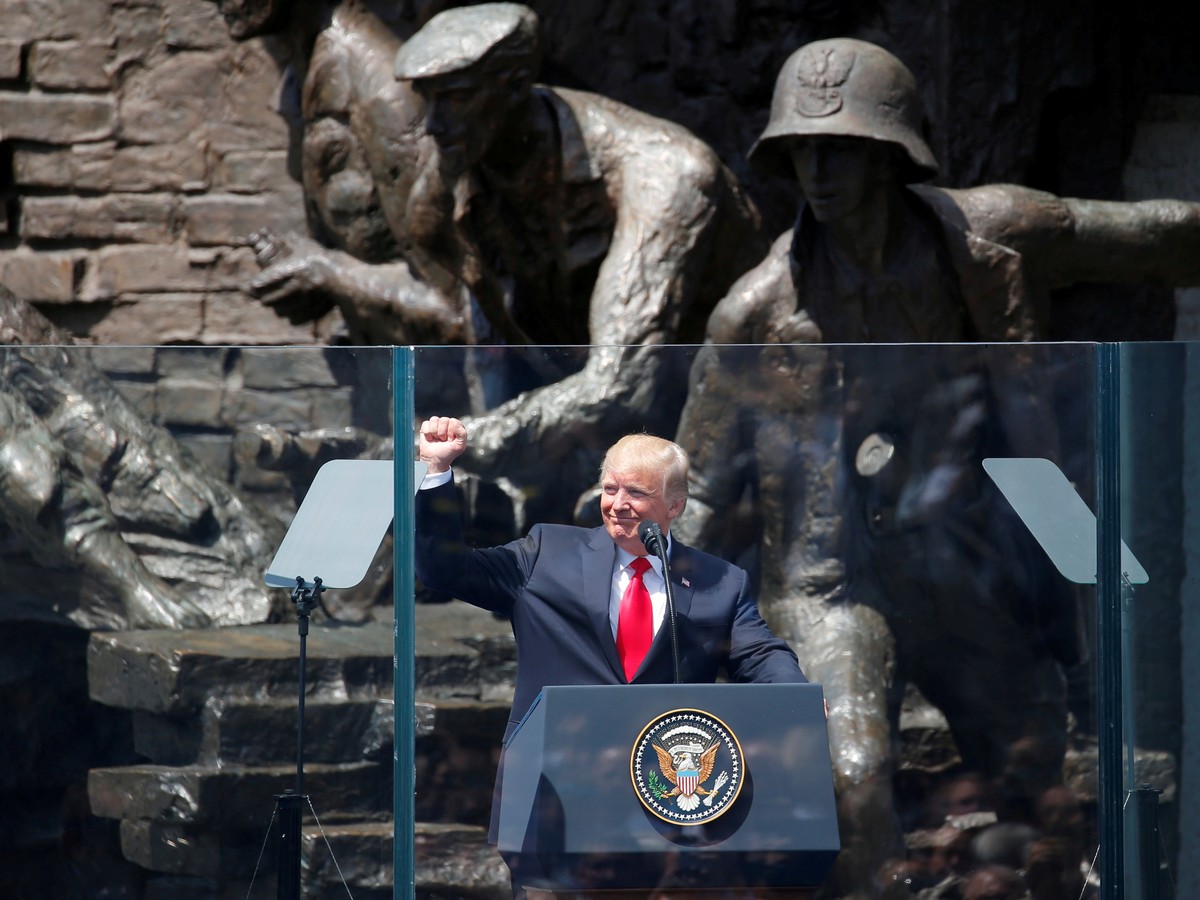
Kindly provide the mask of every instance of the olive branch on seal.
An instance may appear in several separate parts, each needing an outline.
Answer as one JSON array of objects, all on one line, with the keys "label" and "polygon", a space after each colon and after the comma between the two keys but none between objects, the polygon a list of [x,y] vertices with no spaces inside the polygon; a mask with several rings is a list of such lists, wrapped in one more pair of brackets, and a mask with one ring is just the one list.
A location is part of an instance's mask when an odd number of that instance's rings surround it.
[{"label": "olive branch on seal", "polygon": [[647,786],[649,791],[653,794],[655,798],[661,800],[668,790],[662,784],[656,772],[651,771],[647,779]]}]

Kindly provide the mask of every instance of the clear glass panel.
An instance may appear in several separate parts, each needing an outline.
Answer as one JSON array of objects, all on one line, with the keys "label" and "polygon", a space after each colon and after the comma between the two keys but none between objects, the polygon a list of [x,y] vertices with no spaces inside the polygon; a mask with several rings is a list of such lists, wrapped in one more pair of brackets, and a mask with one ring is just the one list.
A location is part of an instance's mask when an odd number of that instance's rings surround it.
[{"label": "clear glass panel", "polygon": [[[830,741],[844,850],[829,877],[847,891],[856,886],[904,897],[993,861],[1042,880],[1081,882],[1097,853],[1095,588],[1065,578],[1029,530],[1037,518],[1078,503],[1094,526],[1094,349],[1091,345],[678,347],[519,350],[422,348],[415,351],[415,414],[467,417],[470,445],[456,472],[468,542],[481,548],[521,538],[535,522],[600,526],[596,476],[604,450],[622,434],[644,431],[677,439],[692,457],[691,497],[672,537],[739,563],[752,574],[766,622],[793,645],[809,678],[821,682],[830,705]],[[484,839],[501,736],[526,710],[512,710],[516,656],[511,627],[497,616],[418,585],[416,601],[416,697],[419,724],[416,761],[417,882],[446,846],[428,835],[456,834],[481,876],[503,885],[507,873]],[[983,462],[1015,459],[1048,459],[1062,476],[1038,489],[1052,501],[1014,508]],[[612,885],[612,867],[596,866],[589,886]],[[604,683],[621,683],[615,669]]]},{"label": "clear glass panel", "polygon": [[359,588],[324,594],[307,636],[306,737],[301,757],[297,729],[300,627],[290,590],[267,589],[263,576],[318,468],[330,458],[392,457],[391,349],[9,346],[0,348],[0,606],[6,644],[1,669],[0,739],[6,807],[18,817],[5,821],[3,861],[5,893],[31,898],[72,896],[99,886],[126,897],[163,894],[274,897],[279,837],[269,834],[279,793],[296,786],[301,758],[312,807],[303,807],[305,879],[331,894],[340,880],[328,848],[333,848],[360,896],[391,896],[393,608],[390,538]]},{"label": "clear glass panel", "polygon": [[1147,583],[1126,585],[1121,628],[1125,757],[1121,779],[1126,794],[1125,851],[1127,896],[1135,900],[1196,896],[1200,888],[1200,857],[1188,836],[1198,829],[1191,747],[1195,745],[1196,702],[1183,687],[1195,681],[1197,660],[1188,648],[1197,645],[1196,521],[1197,493],[1194,483],[1197,424],[1197,345],[1184,343],[1121,345],[1120,442],[1121,527],[1124,538],[1148,573]]}]

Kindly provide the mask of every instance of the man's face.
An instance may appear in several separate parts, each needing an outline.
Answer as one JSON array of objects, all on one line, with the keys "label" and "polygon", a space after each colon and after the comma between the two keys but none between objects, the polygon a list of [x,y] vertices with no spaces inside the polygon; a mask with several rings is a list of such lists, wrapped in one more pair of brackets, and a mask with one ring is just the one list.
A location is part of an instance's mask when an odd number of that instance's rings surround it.
[{"label": "man's face", "polygon": [[671,523],[683,509],[683,499],[668,504],[663,494],[664,479],[662,472],[651,472],[615,468],[604,474],[601,486],[600,510],[606,530],[616,544],[635,556],[644,556],[648,552],[638,535],[638,526],[643,521],[657,522],[665,534]]},{"label": "man's face", "polygon": [[303,140],[303,179],[306,203],[338,247],[367,262],[380,262],[394,258],[399,251],[380,208],[378,194],[360,142],[348,126],[333,117],[323,117],[308,125]]},{"label": "man's face", "polygon": [[506,78],[501,74],[491,74],[477,70],[467,70],[460,72],[414,81],[413,86],[426,104],[426,129],[438,145],[443,169],[452,174],[460,174],[476,164],[484,157],[503,127],[513,102]]},{"label": "man's face", "polygon": [[824,223],[836,222],[862,209],[865,203],[882,186],[889,184],[895,176],[893,170],[893,152],[887,143],[864,138],[822,135],[798,138],[792,142],[789,149],[795,170],[809,207],[817,221]]}]

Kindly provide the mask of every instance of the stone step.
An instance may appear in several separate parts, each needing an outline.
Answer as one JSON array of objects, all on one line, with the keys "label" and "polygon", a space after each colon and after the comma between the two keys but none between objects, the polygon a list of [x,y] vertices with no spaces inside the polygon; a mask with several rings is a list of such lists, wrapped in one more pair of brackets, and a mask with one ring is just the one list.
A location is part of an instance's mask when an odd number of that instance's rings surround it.
[{"label": "stone step", "polygon": [[[295,787],[294,766],[212,768],[135,765],[90,770],[88,781],[88,794],[93,814],[106,818],[209,826],[224,831],[253,832],[270,817],[276,795]],[[360,818],[389,818],[392,813],[392,767],[389,760],[387,765],[369,762],[339,765],[317,764],[304,766],[304,791],[323,809]]]},{"label": "stone step", "polygon": [[[304,871],[306,895],[328,897],[341,896],[348,885],[357,900],[392,900],[394,833],[390,823],[368,822],[350,822],[340,824],[305,827],[303,834]],[[486,842],[486,828],[451,824],[418,823],[413,834],[415,897],[451,900],[510,900],[511,890],[507,869],[497,852]]]},{"label": "stone step", "polygon": [[[91,699],[109,706],[177,717],[197,714],[212,697],[224,700],[295,700],[298,693],[299,636],[295,625],[258,625],[219,629],[172,631],[96,632],[88,644],[88,682]],[[508,623],[463,603],[417,605],[414,668],[417,691],[430,696],[463,696],[487,699],[510,698],[515,670],[515,651]],[[392,627],[384,624],[340,625],[313,623],[307,638],[305,676],[306,702],[327,699],[370,700],[391,697],[394,676]]]},{"label": "stone step", "polygon": [[[295,698],[259,700],[210,698],[198,715],[183,718],[135,710],[133,717],[135,751],[158,764],[174,766],[266,766],[297,759],[297,704]],[[390,758],[394,735],[394,703],[390,700],[325,700],[305,701],[305,763],[343,763]]]},{"label": "stone step", "polygon": [[[93,633],[88,646],[89,691],[93,700],[111,706],[177,716],[196,714],[210,697],[233,699],[294,699],[298,692],[299,639],[294,625],[260,625],[229,628],[185,631],[138,631]],[[306,644],[306,697],[328,697],[374,699],[391,690],[393,675],[393,645],[391,629],[387,626],[325,627],[313,625]]]},{"label": "stone step", "polygon": [[[306,898],[333,898],[353,896],[354,900],[392,900],[394,832],[391,823],[368,821],[317,824],[310,821],[302,828],[302,896]],[[414,900],[508,900],[512,897],[507,870],[496,851],[486,843],[486,829],[478,827],[418,823],[413,836],[415,852]],[[228,900],[277,896],[278,837],[274,832],[251,847],[248,841],[244,856],[255,850],[255,865],[238,878],[221,879],[219,893],[215,894],[213,878],[195,875],[151,872],[145,880],[144,900]]]},{"label": "stone step", "polygon": [[[137,710],[132,715],[135,752],[158,764],[174,766],[269,765],[297,757],[297,705],[294,699],[209,699],[196,717],[168,716]],[[334,763],[390,758],[394,740],[394,704],[391,699],[363,700],[305,700],[305,761]],[[497,743],[503,736],[509,710],[509,700],[485,701],[467,698],[418,696],[414,710],[414,733],[417,740],[452,734],[454,742]]]},{"label": "stone step", "polygon": [[[120,820],[121,850],[126,859],[152,871],[229,879],[250,876],[261,845],[269,832],[276,807],[276,795],[295,787],[295,769],[283,766],[227,769],[144,765],[91,770],[87,788],[94,815]],[[391,823],[393,798],[391,761],[386,765],[370,763],[305,766],[304,789],[319,817],[331,823],[361,818]]]}]

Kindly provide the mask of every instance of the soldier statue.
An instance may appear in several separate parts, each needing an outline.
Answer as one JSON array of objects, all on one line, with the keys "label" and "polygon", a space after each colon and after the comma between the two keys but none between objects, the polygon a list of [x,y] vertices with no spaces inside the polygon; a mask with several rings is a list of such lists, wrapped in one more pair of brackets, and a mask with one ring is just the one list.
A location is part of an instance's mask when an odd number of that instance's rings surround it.
[{"label": "soldier statue", "polygon": [[[768,124],[750,154],[753,163],[796,176],[805,199],[794,224],[719,303],[708,325],[708,345],[697,360],[677,439],[693,457],[691,501],[678,529],[682,540],[711,549],[748,486],[757,499],[763,616],[792,642],[809,677],[825,686],[844,847],[828,891],[838,896],[867,895],[874,872],[901,847],[893,803],[892,768],[900,699],[910,682],[945,714],[964,764],[995,780],[1015,803],[1060,780],[1068,727],[1063,668],[1082,659],[1074,596],[989,482],[980,465],[985,456],[1056,456],[1046,348],[970,346],[967,342],[1026,342],[1046,339],[1050,289],[1079,282],[1200,283],[1200,205],[1164,200],[1130,203],[1069,199],[1010,184],[954,191],[920,184],[939,170],[924,135],[915,79],[901,61],[879,46],[850,38],[808,43],[788,58],[778,78]],[[908,342],[959,343],[936,354],[899,345]],[[721,345],[769,345],[750,353]]]}]

